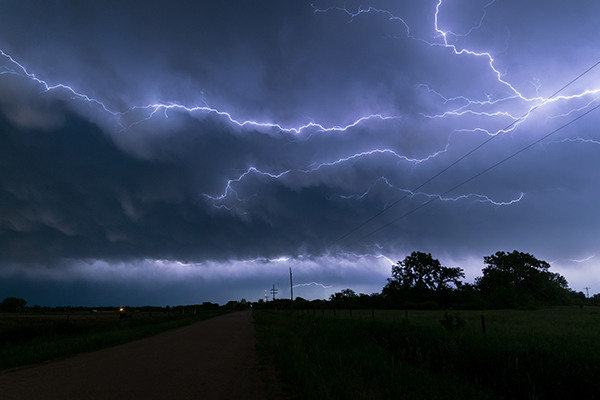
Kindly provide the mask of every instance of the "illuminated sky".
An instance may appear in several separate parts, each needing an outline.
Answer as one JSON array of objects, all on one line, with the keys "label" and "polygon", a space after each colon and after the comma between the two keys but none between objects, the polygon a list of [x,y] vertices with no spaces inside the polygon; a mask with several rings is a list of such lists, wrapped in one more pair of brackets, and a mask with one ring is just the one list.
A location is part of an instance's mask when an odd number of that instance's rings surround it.
[{"label": "illuminated sky", "polygon": [[281,297],[289,296],[289,267],[294,270],[295,296],[320,299],[348,287],[365,294],[381,291],[393,263],[415,250],[432,253],[443,265],[464,267],[469,282],[480,275],[484,257],[502,250],[527,252],[550,263],[578,291],[600,292],[600,212],[600,136],[599,130],[600,66],[590,69],[600,60],[597,23],[600,3],[591,0],[563,1],[334,1],[191,1],[171,3],[147,1],[2,1],[0,9],[0,298],[15,296],[40,305],[171,305],[259,298],[275,283]]}]

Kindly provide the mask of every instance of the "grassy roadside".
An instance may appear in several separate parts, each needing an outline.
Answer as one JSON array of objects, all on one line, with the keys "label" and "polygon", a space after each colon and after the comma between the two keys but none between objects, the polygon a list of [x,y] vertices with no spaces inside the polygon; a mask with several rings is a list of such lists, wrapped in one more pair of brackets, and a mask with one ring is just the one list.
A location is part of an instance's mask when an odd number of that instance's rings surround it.
[{"label": "grassy roadside", "polygon": [[225,314],[231,311],[215,310],[186,315],[163,315],[151,317],[136,316],[132,319],[120,320],[115,314],[91,316],[73,314],[68,316],[60,315],[33,315],[21,318],[5,314],[0,316],[0,371],[6,369],[34,364],[58,358],[109,347],[154,335],[172,329]]},{"label": "grassy roadside", "polygon": [[293,398],[330,399],[474,399],[480,400],[496,398],[488,393],[463,383],[460,379],[449,374],[437,374],[429,370],[426,365],[410,363],[387,349],[384,337],[378,338],[384,331],[397,335],[403,327],[403,323],[362,321],[345,319],[321,318],[309,315],[255,311],[254,315],[260,353],[264,359],[268,359],[281,373],[281,378],[290,388]]},{"label": "grassy roadside", "polygon": [[449,312],[453,323],[444,327],[441,321],[446,319],[443,311],[429,311],[409,312],[407,321],[403,311],[377,311],[377,318],[373,321],[369,312],[338,310],[336,317],[331,310],[324,314],[255,311],[255,320],[260,352],[270,359],[297,398],[328,399],[360,399],[379,398],[402,399],[491,399],[535,399],[598,398],[600,366],[600,316],[593,310],[566,307],[535,311],[506,310],[486,311],[487,333],[482,332],[480,312]]}]

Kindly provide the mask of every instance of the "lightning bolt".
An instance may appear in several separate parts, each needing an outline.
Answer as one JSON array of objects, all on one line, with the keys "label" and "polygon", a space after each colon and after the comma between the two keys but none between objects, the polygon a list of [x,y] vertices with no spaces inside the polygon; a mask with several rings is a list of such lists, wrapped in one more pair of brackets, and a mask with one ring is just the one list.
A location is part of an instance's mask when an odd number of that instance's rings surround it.
[{"label": "lightning bolt", "polygon": [[591,139],[586,139],[578,137],[574,138],[566,138],[556,141],[551,141],[546,144],[561,143],[569,142],[574,143],[585,143],[589,144],[600,145],[600,141]]},{"label": "lightning bolt", "polygon": [[[346,199],[361,200],[368,196],[371,191],[378,182],[384,182],[387,187],[394,189],[412,198],[417,197],[424,197],[427,199],[425,203],[430,201],[435,198],[442,201],[451,202],[472,198],[476,199],[472,202],[490,203],[497,206],[504,206],[516,203],[522,200],[524,196],[524,193],[520,193],[518,197],[509,201],[504,202],[496,201],[485,195],[471,193],[454,197],[444,197],[438,194],[431,194],[423,192],[416,192],[406,189],[399,188],[391,184],[386,177],[381,177],[362,194],[343,195],[335,194],[327,198],[330,200],[336,197]],[[387,203],[383,208],[387,208]]]},{"label": "lightning bolt", "polygon": [[[311,122],[297,126],[284,126],[278,123],[236,119],[231,113],[208,106],[203,99],[204,106],[162,102],[131,106],[125,110],[112,110],[104,102],[85,94],[66,84],[51,84],[28,71],[24,65],[0,49],[0,55],[8,61],[8,65],[0,66],[0,74],[10,74],[27,78],[41,85],[43,92],[66,91],[72,98],[95,104],[105,112],[115,117],[122,132],[149,120],[161,112],[167,118],[169,112],[174,110],[194,114],[198,113],[211,114],[221,117],[230,123],[241,128],[266,129],[296,135],[306,132],[343,132],[371,120],[380,120],[384,121],[402,118],[396,115],[371,114],[357,118],[349,124],[328,126],[317,122]],[[503,116],[521,123],[526,119],[505,111],[497,112],[477,111],[468,107],[492,106],[517,98],[527,102],[545,103],[551,101],[568,100],[599,93],[600,89],[569,96],[562,96],[552,99],[540,97],[527,98],[510,83],[502,78],[502,74],[494,65],[494,58],[490,53],[461,49],[450,43],[449,38],[466,37],[481,27],[487,14],[487,8],[496,2],[494,0],[483,6],[483,14],[478,24],[472,27],[465,34],[458,34],[450,30],[446,31],[440,28],[440,11],[443,1],[439,0],[436,6],[434,16],[434,38],[442,40],[437,42],[430,41],[413,35],[407,22],[403,19],[386,10],[371,7],[364,9],[360,8],[354,13],[345,8],[333,7],[319,9],[312,5],[315,13],[323,13],[335,10],[342,11],[350,17],[350,23],[363,14],[380,13],[387,15],[390,21],[399,21],[405,29],[407,38],[421,42],[428,46],[440,46],[451,49],[458,56],[465,55],[485,58],[500,83],[509,88],[512,95],[500,99],[480,101],[469,99],[463,96],[448,98],[422,84],[429,92],[440,96],[445,104],[461,101],[466,104],[455,109],[434,115],[422,114],[428,118],[444,118],[450,116],[474,115],[492,117]],[[505,132],[503,130],[492,132],[478,127],[477,131],[484,131],[491,135]],[[515,129],[518,124],[513,124],[511,129]]]},{"label": "lightning bolt", "polygon": [[235,119],[231,113],[206,106],[187,106],[179,104],[171,104],[156,103],[143,106],[134,106],[122,113],[118,114],[121,119],[131,113],[141,110],[145,111],[148,115],[126,126],[123,126],[123,131],[129,129],[133,126],[149,120],[157,113],[162,110],[166,117],[169,110],[177,110],[192,113],[200,112],[217,115],[224,118],[232,124],[241,128],[250,127],[257,129],[264,128],[298,135],[305,131],[316,132],[342,132],[359,125],[370,120],[380,120],[385,121],[401,118],[398,116],[386,116],[379,114],[373,114],[361,117],[349,124],[342,126],[338,125],[328,126],[319,123],[311,122],[295,127],[285,127],[281,124],[268,122],[260,122],[252,120],[243,120]]},{"label": "lightning bolt", "polygon": [[[393,23],[399,23],[404,31],[404,38],[415,41],[429,48],[441,48],[450,50],[456,57],[466,57],[483,60],[499,84],[508,93],[504,96],[485,95],[483,99],[474,99],[464,96],[450,96],[424,83],[415,86],[439,101],[445,110],[438,113],[419,113],[421,117],[432,121],[453,119],[460,120],[475,117],[479,120],[490,122],[472,127],[465,126],[454,129],[451,133],[464,132],[482,133],[493,137],[503,133],[514,132],[540,107],[548,107],[552,104],[591,99],[581,107],[573,108],[566,113],[556,114],[550,118],[566,117],[589,108],[599,99],[600,89],[590,89],[571,95],[556,95],[545,97],[538,95],[542,86],[539,81],[533,82],[537,96],[528,97],[513,84],[506,79],[496,64],[494,57],[490,52],[480,52],[458,46],[459,39],[467,37],[483,26],[488,10],[497,1],[493,0],[483,6],[481,19],[464,33],[458,33],[441,27],[443,0],[438,0],[433,13],[432,39],[421,38],[413,34],[407,21],[389,11],[375,7],[359,8],[354,12],[344,7],[331,7],[320,9],[312,5],[314,13],[343,12],[349,16],[349,24],[370,14],[383,14]],[[161,114],[167,119],[172,112],[213,115],[236,127],[289,134],[296,137],[307,133],[309,137],[318,132],[344,132],[370,121],[388,121],[402,119],[399,115],[372,114],[358,117],[348,124],[328,125],[314,121],[295,126],[288,126],[278,123],[235,118],[232,113],[209,106],[202,97],[199,105],[188,105],[175,102],[157,102],[135,105],[123,110],[112,109],[104,102],[79,91],[65,83],[51,84],[28,71],[25,66],[0,48],[0,56],[6,61],[0,68],[0,75],[10,74],[30,80],[41,86],[42,92],[65,92],[73,99],[90,103],[114,118],[122,133]],[[223,193],[216,195],[202,193],[203,197],[215,207],[242,215],[247,215],[247,210],[229,203],[244,203],[257,196],[258,192],[243,197],[236,187],[252,176],[260,176],[268,179],[281,181],[293,174],[309,175],[324,169],[370,157],[389,155],[398,162],[411,163],[415,167],[448,151],[450,138],[445,147],[423,158],[410,158],[391,149],[372,149],[352,154],[336,160],[315,163],[303,168],[295,168],[277,172],[263,171],[255,167],[250,167],[236,177],[226,181]],[[498,206],[512,205],[524,198],[523,193],[508,201],[498,201],[482,194],[473,193],[452,197],[401,188],[391,185],[387,177],[381,177],[373,182],[369,188],[361,194],[334,195],[329,198],[362,200],[378,182],[383,182],[390,188],[415,197],[435,198],[449,202],[468,199]],[[588,143],[594,142],[578,138],[567,140]],[[493,128],[489,125],[499,125],[506,126],[502,128]]]},{"label": "lightning bolt", "polygon": [[[424,84],[417,84],[416,88],[424,88],[428,94],[432,94],[442,101],[443,105],[459,104],[457,106],[438,114],[430,114],[420,113],[424,117],[430,119],[445,119],[449,117],[477,116],[484,118],[493,119],[497,125],[498,119],[511,121],[506,128],[493,130],[479,126],[471,129],[467,128],[454,130],[461,132],[483,132],[488,135],[492,136],[513,131],[526,121],[533,111],[542,106],[547,106],[553,103],[570,101],[600,94],[600,89],[586,90],[578,94],[546,97],[539,96],[540,83],[534,82],[538,95],[534,97],[527,97],[511,83],[503,78],[503,74],[495,65],[495,60],[492,54],[488,52],[479,52],[465,48],[460,48],[449,41],[453,38],[464,38],[481,27],[487,14],[487,9],[497,1],[492,0],[483,7],[482,15],[477,25],[473,26],[465,33],[456,33],[451,30],[445,30],[440,27],[440,10],[443,4],[443,0],[438,0],[434,14],[433,39],[438,41],[432,41],[412,35],[409,24],[402,18],[386,10],[372,7],[364,8],[359,7],[357,11],[353,12],[344,7],[330,7],[323,9],[312,6],[315,13],[324,13],[332,11],[341,11],[349,16],[349,24],[364,14],[383,14],[387,16],[389,21],[395,21],[400,23],[405,31],[404,38],[420,42],[429,47],[442,47],[451,50],[455,56],[467,56],[484,59],[499,83],[508,90],[509,95],[494,99],[491,95],[487,95],[485,100],[477,100],[462,96],[448,97]],[[509,112],[508,108],[516,108],[513,104],[518,101],[528,105],[523,112],[517,113]],[[574,112],[581,111],[597,101],[598,97],[596,97],[583,108],[572,109],[569,113],[555,116],[566,116]],[[501,106],[505,105],[508,110],[494,111],[486,111],[481,109]]]},{"label": "lightning bolt", "polygon": [[35,74],[28,72],[26,68],[11,56],[0,49],[0,55],[9,61],[9,64],[14,65],[15,69],[5,65],[0,67],[0,75],[10,74],[30,79],[42,86],[43,92],[58,91],[63,90],[70,94],[72,98],[78,99],[98,105],[106,112],[114,116],[118,116],[120,114],[110,110],[109,110],[103,102],[78,92],[70,86],[63,84],[50,85],[45,81],[35,76]]},{"label": "lightning bolt", "polygon": [[[271,173],[262,171],[254,167],[250,167],[236,178],[228,180],[222,194],[214,196],[206,193],[202,194],[206,200],[211,202],[214,207],[220,209],[234,210],[238,214],[247,213],[239,208],[225,205],[224,202],[228,199],[242,203],[248,201],[257,196],[256,191],[252,196],[243,198],[234,187],[235,184],[240,184],[245,179],[253,175],[264,177],[273,180],[279,180],[294,173],[305,174],[310,174],[325,168],[361,159],[365,157],[374,156],[389,155],[397,159],[399,162],[403,161],[416,165],[427,161],[447,151],[448,147],[424,158],[420,159],[406,157],[388,149],[379,149],[355,154],[351,156],[328,162],[315,164],[309,168],[303,169],[290,169],[277,173]],[[423,196],[430,201],[433,197],[443,201],[450,201],[455,202],[463,199],[474,198],[474,202],[483,202],[492,204],[498,206],[504,206],[513,204],[522,200],[525,194],[521,192],[518,197],[512,200],[504,202],[496,201],[485,195],[472,193],[455,197],[444,197],[438,194],[430,194],[423,192],[416,192],[406,189],[399,188],[391,184],[386,177],[380,177],[362,194],[343,195],[335,194],[328,197],[328,201],[335,198],[360,200],[365,198],[378,182],[384,182],[388,187],[396,190],[413,197]],[[387,208],[386,204],[383,208]]]},{"label": "lightning bolt", "polygon": [[[497,2],[491,0],[482,9],[482,16],[476,24],[462,33],[443,28],[443,0],[438,0],[433,13],[432,39],[415,36],[406,20],[387,10],[371,7],[350,11],[345,7],[313,8],[315,13],[343,12],[347,15],[350,23],[373,14],[385,15],[390,23],[399,25],[403,33],[391,39],[407,39],[431,49],[444,49],[458,58],[468,60],[481,60],[493,78],[494,85],[504,89],[471,97],[446,92],[427,83],[420,83],[414,86],[426,99],[432,99],[435,106],[431,112],[422,112],[415,116],[432,123],[452,122],[447,143],[424,157],[409,157],[390,148],[362,149],[346,153],[342,158],[321,160],[294,168],[269,171],[253,166],[237,171],[234,177],[225,181],[223,190],[217,194],[201,193],[202,197],[215,208],[237,214],[241,217],[249,215],[246,204],[260,195],[259,189],[245,193],[244,183],[255,178],[287,184],[297,175],[313,176],[320,172],[374,158],[390,160],[390,164],[407,164],[414,169],[448,152],[451,145],[452,134],[468,132],[493,137],[509,133],[516,134],[537,110],[543,109],[553,113],[547,120],[566,118],[592,108],[600,98],[600,89],[581,90],[576,94],[543,96],[544,86],[538,79],[531,83],[536,94],[527,96],[527,90],[509,80],[499,67],[493,54],[460,47],[459,42],[483,27],[489,8]],[[159,118],[167,118],[178,113],[186,113],[193,116],[211,116],[235,128],[282,136],[292,143],[297,140],[307,140],[318,134],[346,132],[370,123],[389,123],[404,119],[406,115],[378,113],[355,116],[344,122],[326,123],[307,118],[297,125],[265,120],[239,118],[233,113],[209,105],[200,92],[197,100],[188,104],[177,102],[165,102],[153,98],[151,102],[136,101],[133,106],[115,107],[106,99],[98,99],[66,83],[50,83],[30,72],[22,62],[0,49],[0,75],[22,78],[34,83],[41,93],[53,93],[57,96],[67,96],[74,101],[86,104],[109,116],[116,126],[115,132],[121,134]],[[425,204],[435,199],[449,203],[465,202],[483,203],[498,207],[514,205],[526,197],[525,193],[514,194],[510,200],[502,201],[480,193],[471,193],[450,197],[415,189],[411,190],[394,185],[392,177],[382,176],[367,182],[355,194],[332,194],[328,200],[359,201],[365,199],[377,185],[382,185],[391,192],[401,193],[414,199],[424,199]],[[277,265],[290,261],[290,257],[248,259],[241,262]],[[565,139],[551,143],[573,142],[598,145],[599,141],[577,137]],[[334,286],[316,282],[296,284],[294,287],[317,286],[328,289]],[[206,266],[202,263],[188,264],[175,263],[176,269]],[[380,254],[373,256],[394,264],[390,258]],[[507,30],[506,47],[500,53],[508,49],[510,34]],[[587,262],[592,256],[584,260],[571,260],[575,262]],[[381,253],[384,247],[374,244]],[[356,258],[365,255],[351,255]],[[560,108],[564,111],[553,111]]]},{"label": "lightning bolt", "polygon": [[39,84],[42,88],[42,92],[65,91],[69,94],[71,98],[88,102],[97,105],[105,112],[116,118],[117,123],[121,128],[119,132],[127,131],[133,127],[149,120],[160,112],[168,119],[168,112],[175,110],[192,114],[198,113],[211,114],[221,117],[233,125],[242,128],[264,129],[296,135],[306,132],[313,134],[317,132],[343,132],[371,120],[385,121],[399,119],[400,116],[373,114],[359,117],[349,124],[327,126],[321,123],[311,122],[297,126],[284,126],[278,123],[236,119],[231,113],[211,107],[205,104],[201,106],[195,105],[191,106],[177,103],[154,103],[143,105],[135,105],[123,111],[111,110],[104,102],[79,92],[71,86],[62,83],[52,85],[27,70],[25,66],[17,61],[10,55],[0,49],[0,56],[8,61],[8,65],[0,65],[0,75],[8,74],[26,78]]},{"label": "lightning bolt", "polygon": [[[493,138],[500,134],[514,132],[527,121],[534,111],[542,107],[550,108],[551,104],[572,102],[592,98],[584,106],[571,108],[567,113],[555,114],[549,118],[567,117],[574,113],[582,112],[591,108],[598,101],[600,89],[589,89],[570,95],[558,95],[566,86],[547,98],[540,95],[541,84],[539,80],[532,81],[536,94],[535,98],[526,96],[513,84],[504,78],[503,73],[498,69],[493,55],[489,52],[481,52],[459,47],[456,43],[458,38],[465,38],[483,25],[488,9],[496,0],[490,1],[485,5],[479,22],[465,33],[458,33],[441,28],[441,10],[444,0],[438,0],[433,16],[433,41],[415,36],[406,20],[387,10],[371,7],[365,8],[359,7],[357,11],[351,11],[346,7],[329,7],[321,10],[313,5],[314,13],[324,13],[336,11],[349,15],[348,23],[354,22],[357,18],[372,14],[383,14],[391,21],[400,23],[405,32],[404,38],[419,42],[430,48],[437,47],[448,49],[457,57],[468,57],[484,60],[496,79],[497,83],[504,87],[508,94],[504,96],[487,95],[482,99],[474,99],[464,96],[448,96],[424,83],[418,84],[416,88],[425,89],[425,92],[440,101],[445,110],[436,114],[419,113],[423,117],[430,120],[445,120],[449,119],[460,120],[466,116],[471,121],[475,116],[478,121],[490,121],[486,124],[500,125],[503,127],[490,129],[480,122],[474,127],[455,128],[452,133],[462,132],[483,133]],[[475,201],[486,202],[500,206],[513,204],[523,199],[524,193],[510,201],[504,202],[495,201],[487,196],[473,193],[451,198],[393,187],[386,177],[381,177],[370,186],[365,192],[347,195],[335,195],[331,197],[359,200],[365,198],[377,183],[383,182],[389,187],[404,192],[408,197],[423,196],[428,199],[436,198],[443,201],[455,201],[475,197]],[[504,52],[508,47],[508,37],[505,46]],[[586,142],[578,137],[577,141]],[[594,68],[598,63],[584,73]]]},{"label": "lightning bolt", "polygon": [[[401,23],[405,31],[406,38],[420,42],[429,47],[441,47],[449,49],[457,56],[468,56],[485,59],[490,69],[497,76],[497,81],[509,90],[510,95],[497,99],[473,100],[463,96],[447,97],[423,84],[416,86],[425,88],[428,92],[440,97],[445,105],[462,101],[463,105],[439,114],[421,114],[425,117],[433,119],[450,117],[475,116],[491,118],[500,117],[513,121],[509,130],[513,130],[526,120],[532,111],[542,104],[585,97],[600,93],[600,89],[590,90],[570,96],[557,96],[553,98],[545,98],[540,96],[528,98],[524,95],[512,84],[503,78],[502,72],[496,68],[494,58],[490,52],[479,52],[465,48],[460,48],[455,44],[451,43],[451,39],[467,37],[482,26],[487,15],[487,9],[497,1],[489,1],[482,9],[482,16],[477,24],[464,33],[456,33],[451,30],[445,30],[440,27],[442,0],[438,0],[434,12],[433,41],[413,35],[409,25],[404,19],[386,10],[373,7],[363,8],[359,7],[357,11],[353,12],[344,7],[331,7],[320,9],[311,4],[315,13],[325,13],[336,10],[346,13],[349,17],[349,23],[364,15],[375,13],[386,15],[389,20]],[[63,83],[51,84],[29,72],[25,66],[10,55],[0,49],[0,55],[9,63],[0,67],[0,74],[10,74],[27,78],[41,85],[43,92],[66,91],[72,98],[95,104],[103,110],[116,118],[123,131],[149,120],[161,112],[166,118],[172,110],[193,114],[197,113],[212,114],[223,118],[230,123],[241,128],[266,129],[296,135],[306,132],[343,132],[371,120],[387,121],[402,118],[396,115],[373,114],[356,118],[353,122],[343,125],[326,125],[316,122],[311,122],[297,126],[284,126],[278,123],[236,119],[231,113],[208,106],[204,100],[202,106],[160,102],[143,105],[135,105],[125,110],[112,110],[103,102],[78,91],[72,87]],[[534,104],[522,116],[506,111],[478,111],[474,107],[494,106],[517,99]],[[489,136],[507,132],[506,128],[492,131],[481,127],[471,129],[459,129],[456,131],[486,132]],[[540,83],[536,87],[539,92]],[[570,112],[580,111],[577,109]]]},{"label": "lightning bolt", "polygon": [[206,199],[212,201],[213,205],[218,208],[223,208],[223,205],[218,203],[228,198],[233,197],[240,202],[245,202],[256,195],[246,198],[241,198],[239,194],[234,188],[234,184],[240,183],[246,178],[252,175],[257,175],[271,179],[278,180],[295,173],[304,174],[309,174],[314,173],[322,169],[359,160],[368,157],[378,157],[386,155],[396,159],[399,162],[406,162],[415,165],[425,162],[447,151],[447,147],[423,158],[410,158],[389,149],[377,149],[358,153],[329,162],[316,163],[304,169],[290,169],[277,173],[273,173],[262,171],[254,167],[250,167],[244,172],[237,177],[227,181],[225,188],[222,194],[215,196],[207,194],[202,194]]},{"label": "lightning bolt", "polygon": [[299,287],[314,286],[320,286],[325,289],[328,289],[333,287],[333,285],[325,285],[321,283],[313,282],[309,282],[311,283],[306,283],[293,285],[293,288]]},{"label": "lightning bolt", "polygon": [[575,259],[569,259],[569,261],[580,263],[582,263],[588,261],[593,258],[595,257],[595,255],[591,255],[593,256],[590,256],[584,259],[579,260]]},{"label": "lightning bolt", "polygon": [[[483,10],[483,15],[477,27],[471,28],[466,34],[458,35],[451,31],[444,31],[439,26],[439,15],[443,0],[438,0],[435,11],[435,30],[442,39],[442,43],[428,43],[432,46],[441,46],[451,49],[455,55],[467,55],[486,58],[490,68],[497,77],[497,81],[509,89],[511,95],[493,100],[489,98],[483,101],[472,100],[462,96],[447,98],[441,94],[432,90],[426,85],[420,85],[443,99],[444,103],[462,101],[466,104],[438,115],[423,115],[428,118],[443,118],[449,116],[475,115],[492,118],[497,117],[505,117],[513,121],[507,128],[491,131],[480,127],[471,130],[467,129],[461,131],[480,131],[492,136],[516,130],[518,126],[525,122],[532,112],[541,106],[561,101],[574,100],[586,97],[600,93],[600,89],[588,90],[569,96],[559,96],[543,97],[539,95],[540,83],[535,84],[537,97],[526,97],[510,83],[502,78],[502,74],[494,65],[495,61],[490,52],[477,52],[466,49],[460,49],[455,45],[449,43],[448,37],[468,36],[474,29],[480,28],[487,13],[486,9],[496,1],[494,0],[487,4]],[[513,100],[520,100],[526,103],[534,103],[524,113],[514,114],[507,111],[497,111],[493,112],[477,111],[469,107],[498,106]],[[598,98],[598,96],[584,107],[572,110],[568,113],[555,116],[567,116],[574,112],[583,110],[591,106]]]}]

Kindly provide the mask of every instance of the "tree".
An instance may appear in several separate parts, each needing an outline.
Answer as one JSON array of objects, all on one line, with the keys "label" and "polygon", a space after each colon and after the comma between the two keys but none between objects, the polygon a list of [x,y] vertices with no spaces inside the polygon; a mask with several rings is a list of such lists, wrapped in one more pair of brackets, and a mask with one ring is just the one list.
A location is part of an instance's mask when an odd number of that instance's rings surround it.
[{"label": "tree", "polygon": [[14,297],[8,297],[3,300],[0,304],[0,309],[4,311],[18,311],[24,309],[27,303],[27,301],[23,299]]},{"label": "tree", "polygon": [[310,305],[310,302],[307,300],[299,296],[294,299],[294,308],[298,310],[299,309],[308,309]]},{"label": "tree", "polygon": [[482,271],[484,276],[476,278],[476,285],[482,294],[488,296],[492,305],[498,307],[511,307],[536,303],[562,303],[568,299],[568,284],[565,278],[559,274],[549,272],[550,264],[543,260],[539,260],[530,254],[521,252],[515,250],[511,253],[500,251],[490,256],[485,256],[484,261],[487,266]]},{"label": "tree", "polygon": [[464,278],[464,273],[462,269],[457,267],[445,267],[429,253],[414,251],[402,261],[400,261],[392,267],[392,279],[388,279],[388,284],[384,287],[383,294],[394,302],[401,298],[410,301],[444,300],[446,294],[452,290],[452,284],[456,287],[461,284],[460,278]]},{"label": "tree", "polygon": [[348,288],[343,290],[340,292],[336,292],[330,296],[329,301],[333,303],[338,306],[346,307],[354,304],[358,296],[354,290]]},{"label": "tree", "polygon": [[450,288],[450,282],[457,286],[460,284],[460,278],[464,278],[464,273],[462,269],[457,267],[448,267],[442,266],[439,260],[433,258],[431,254],[415,251],[392,267],[392,276],[399,284],[402,288],[415,288],[419,290],[426,290],[437,291]]},{"label": "tree", "polygon": [[348,288],[338,292],[337,292],[331,295],[329,300],[332,301],[347,301],[354,298],[358,297],[358,296],[354,290]]}]

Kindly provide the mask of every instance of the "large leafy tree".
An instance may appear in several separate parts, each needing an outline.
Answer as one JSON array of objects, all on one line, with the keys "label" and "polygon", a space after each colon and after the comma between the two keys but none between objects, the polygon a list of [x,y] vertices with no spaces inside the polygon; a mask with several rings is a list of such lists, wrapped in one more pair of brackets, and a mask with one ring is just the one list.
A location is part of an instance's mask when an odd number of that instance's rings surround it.
[{"label": "large leafy tree", "polygon": [[457,267],[445,267],[429,253],[415,251],[392,267],[392,277],[383,289],[383,294],[389,299],[395,302],[404,300],[411,301],[443,300],[448,292],[452,290],[452,285],[459,287],[461,284],[460,279],[465,277],[462,269]]},{"label": "large leafy tree", "polygon": [[4,300],[0,302],[0,309],[4,311],[16,311],[24,309],[27,303],[27,301],[23,299],[14,297],[8,297],[4,299]]},{"label": "large leafy tree", "polygon": [[420,290],[426,290],[437,291],[451,288],[450,284],[460,285],[460,278],[464,278],[464,273],[462,269],[457,267],[448,267],[442,266],[439,260],[433,258],[430,253],[426,253],[414,251],[402,261],[400,261],[392,267],[392,276],[399,284],[404,289],[414,288]]},{"label": "large leafy tree", "polygon": [[506,307],[512,307],[518,305],[524,305],[538,302],[549,303],[561,303],[567,295],[568,289],[568,284],[565,278],[559,274],[550,272],[550,264],[527,253],[516,251],[509,253],[500,251],[490,256],[485,256],[484,261],[487,266],[482,270],[483,276],[476,279],[476,285],[482,294],[487,295],[493,306]]},{"label": "large leafy tree", "polygon": [[337,303],[343,303],[347,304],[352,302],[359,297],[354,290],[347,288],[348,289],[344,289],[340,292],[337,292],[331,295],[330,296],[329,300],[332,302]]}]

